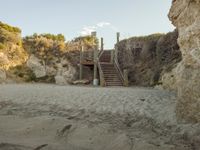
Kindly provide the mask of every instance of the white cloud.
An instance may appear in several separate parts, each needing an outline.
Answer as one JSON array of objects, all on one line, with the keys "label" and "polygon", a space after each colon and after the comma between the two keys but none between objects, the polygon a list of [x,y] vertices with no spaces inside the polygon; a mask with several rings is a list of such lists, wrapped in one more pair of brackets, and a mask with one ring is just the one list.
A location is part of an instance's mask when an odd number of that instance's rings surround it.
[{"label": "white cloud", "polygon": [[95,26],[87,26],[83,27],[83,28],[81,32],[81,35],[85,36],[86,35],[90,35],[92,31],[93,32],[96,31],[97,27]]},{"label": "white cloud", "polygon": [[117,27],[113,26],[112,24],[108,22],[103,21],[101,22],[100,22],[93,26],[87,26],[83,27],[82,31],[80,33],[82,36],[89,35],[93,32],[98,30],[97,29],[101,28],[105,28],[105,27],[109,28],[114,31],[117,32],[118,31]]},{"label": "white cloud", "polygon": [[110,26],[112,24],[108,22],[99,22],[99,24],[98,22],[96,26],[101,28],[106,26]]}]

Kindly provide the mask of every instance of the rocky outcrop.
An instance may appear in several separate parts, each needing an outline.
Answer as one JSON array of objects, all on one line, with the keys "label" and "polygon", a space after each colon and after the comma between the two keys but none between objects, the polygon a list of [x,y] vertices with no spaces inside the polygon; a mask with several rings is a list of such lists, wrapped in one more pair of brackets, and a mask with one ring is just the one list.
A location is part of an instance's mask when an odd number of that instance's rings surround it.
[{"label": "rocky outcrop", "polygon": [[121,41],[116,45],[116,46],[118,50],[118,57],[119,63],[122,69],[128,69],[129,73],[128,77],[129,77],[130,84],[134,85],[149,86],[153,83],[157,73],[156,72],[154,65],[157,65],[155,57],[156,57],[156,44],[159,39],[162,35],[151,35],[153,36],[145,37],[135,37]]},{"label": "rocky outcrop", "polygon": [[76,69],[77,67],[70,62],[71,58],[68,52],[66,52],[65,48],[65,43],[61,37],[61,41],[58,35],[53,35],[47,34],[49,35],[44,34],[46,35],[35,35],[28,37],[24,38],[23,42],[25,49],[29,52],[30,56],[27,62],[27,66],[34,72],[35,76],[35,81],[42,82],[54,83],[62,85],[65,85],[71,83],[75,80],[77,76],[77,72]]},{"label": "rocky outcrop", "polygon": [[46,76],[46,73],[45,66],[41,64],[42,61],[33,55],[31,55],[27,62],[27,66],[33,71],[36,77],[36,78],[40,78]]},{"label": "rocky outcrop", "polygon": [[73,67],[71,63],[66,60],[61,60],[60,64],[55,62],[54,65],[45,65],[43,61],[43,60],[40,59],[33,55],[31,55],[27,62],[27,66],[32,70],[34,74],[36,79],[34,80],[39,81],[49,81],[54,82],[55,80],[55,83],[61,85],[65,85],[71,83],[72,83],[72,81],[76,79],[77,72],[75,68],[76,67]]},{"label": "rocky outcrop", "polygon": [[72,67],[72,64],[66,60],[62,60],[60,64],[57,64],[58,67],[56,68],[58,68],[55,78],[56,83],[62,85],[68,84],[73,82],[76,79],[77,75],[77,71],[73,65]]},{"label": "rocky outcrop", "polygon": [[[170,72],[181,59],[181,53],[177,44],[178,33],[176,29],[174,32],[171,32],[165,35],[163,34],[157,34],[141,37],[135,37],[121,41],[115,46],[118,50],[118,57],[119,63],[122,69],[128,69],[129,73],[128,75],[129,79],[131,85],[148,86],[153,86],[157,84],[162,84],[161,83],[170,85],[167,80],[163,80],[167,78],[162,78],[162,77],[166,72]],[[172,89],[174,88],[170,87],[168,87]]]},{"label": "rocky outcrop", "polygon": [[178,93],[177,112],[178,117],[187,121],[194,122],[200,122],[200,65],[200,0],[173,0],[172,6],[169,15],[169,17],[173,24],[178,28],[179,34],[178,43],[180,47],[182,54],[183,59],[176,69],[176,73]]},{"label": "rocky outcrop", "polygon": [[162,88],[166,89],[171,90],[177,91],[177,80],[176,76],[177,72],[175,71],[177,71],[175,67],[174,69],[173,69],[169,72],[163,72],[163,75],[161,76]]}]

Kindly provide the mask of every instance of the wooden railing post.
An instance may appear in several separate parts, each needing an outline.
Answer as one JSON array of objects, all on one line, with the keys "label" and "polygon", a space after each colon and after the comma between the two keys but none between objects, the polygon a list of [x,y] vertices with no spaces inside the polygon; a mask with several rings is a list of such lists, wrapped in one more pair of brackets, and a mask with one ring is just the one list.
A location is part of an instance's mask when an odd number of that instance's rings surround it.
[{"label": "wooden railing post", "polygon": [[121,33],[117,32],[117,43],[119,43],[120,39],[120,34]]},{"label": "wooden railing post", "polygon": [[[118,50],[117,46],[115,46],[115,51],[114,58],[118,63]],[[117,43],[115,44],[118,44],[120,40],[120,33],[118,31],[116,35],[117,37]]]},{"label": "wooden railing post", "polygon": [[[94,72],[93,85],[96,86],[98,85],[97,72],[97,67],[98,63],[97,65],[98,61],[98,45],[99,44],[95,43],[94,56]],[[95,39],[96,37],[96,32],[92,32],[92,35]]]},{"label": "wooden railing post", "polygon": [[111,52],[111,63],[114,63],[115,55],[114,57],[115,53],[114,55],[115,51],[113,49]]},{"label": "wooden railing post", "polygon": [[124,86],[129,86],[128,74],[128,70],[126,69],[123,70],[124,80]]},{"label": "wooden railing post", "polygon": [[101,39],[101,51],[105,50],[104,49],[104,41],[102,37]]}]

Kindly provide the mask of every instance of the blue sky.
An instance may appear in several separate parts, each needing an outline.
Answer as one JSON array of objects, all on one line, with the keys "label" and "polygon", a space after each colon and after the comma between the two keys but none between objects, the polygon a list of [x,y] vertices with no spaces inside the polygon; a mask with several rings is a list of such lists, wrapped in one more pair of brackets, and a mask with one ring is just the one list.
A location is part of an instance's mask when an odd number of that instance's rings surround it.
[{"label": "blue sky", "polygon": [[60,33],[64,34],[67,40],[70,40],[74,38],[83,34],[87,34],[89,31],[96,30],[99,37],[104,37],[105,47],[112,48],[115,42],[115,34],[117,31],[121,33],[121,39],[122,39],[134,36],[146,35],[159,32],[163,33],[174,30],[174,28],[171,23],[168,19],[167,15],[171,5],[171,0],[1,0],[0,20],[11,25],[21,27],[23,36],[30,35],[34,33],[51,33],[56,34]]}]

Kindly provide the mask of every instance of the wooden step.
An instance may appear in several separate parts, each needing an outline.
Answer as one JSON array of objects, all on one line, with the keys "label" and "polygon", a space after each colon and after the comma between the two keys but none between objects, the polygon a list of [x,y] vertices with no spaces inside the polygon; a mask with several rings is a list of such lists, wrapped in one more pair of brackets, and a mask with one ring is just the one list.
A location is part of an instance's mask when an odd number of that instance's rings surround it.
[{"label": "wooden step", "polygon": [[119,82],[108,81],[105,83],[110,84],[121,84],[123,83]]},{"label": "wooden step", "polygon": [[110,79],[104,79],[108,82],[120,82],[121,84],[121,80],[117,79],[112,79],[114,80]]},{"label": "wooden step", "polygon": [[114,81],[110,80],[106,80],[107,83],[121,83],[121,81],[119,80],[112,80]]},{"label": "wooden step", "polygon": [[111,60],[111,51],[104,51],[100,57],[100,59],[99,57],[100,62],[110,62]]},{"label": "wooden step", "polygon": [[104,51],[100,57],[99,59],[101,68],[103,73],[104,78],[106,86],[123,86],[123,84],[119,75],[119,73],[117,69],[115,68],[114,64],[110,63],[111,59],[111,51]]},{"label": "wooden step", "polygon": [[117,75],[118,77],[117,72],[106,72],[104,71],[102,72],[106,75]]},{"label": "wooden step", "polygon": [[104,77],[107,78],[119,78],[119,76],[117,75],[112,75],[114,74],[110,75],[108,74],[104,74]]},{"label": "wooden step", "polygon": [[121,84],[106,84],[106,86],[124,86]]},{"label": "wooden step", "polygon": [[114,82],[112,81],[120,82],[122,81],[118,78],[105,78],[106,81],[111,81]]}]

